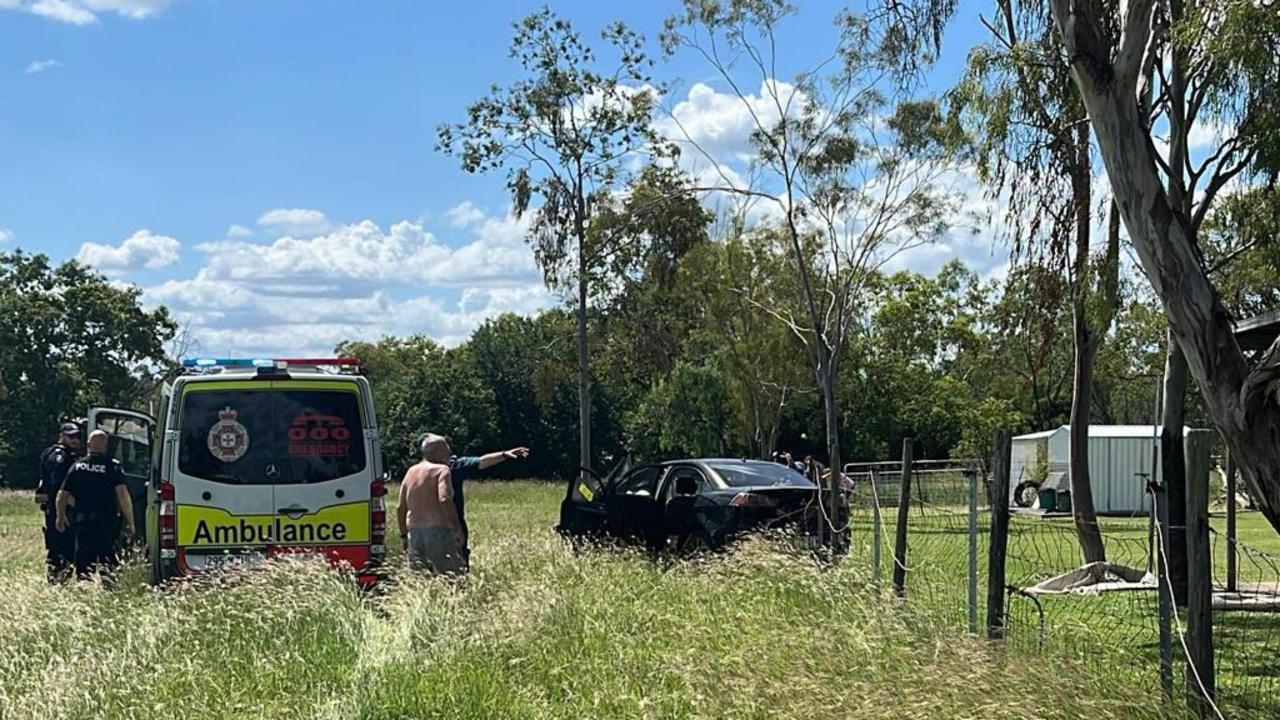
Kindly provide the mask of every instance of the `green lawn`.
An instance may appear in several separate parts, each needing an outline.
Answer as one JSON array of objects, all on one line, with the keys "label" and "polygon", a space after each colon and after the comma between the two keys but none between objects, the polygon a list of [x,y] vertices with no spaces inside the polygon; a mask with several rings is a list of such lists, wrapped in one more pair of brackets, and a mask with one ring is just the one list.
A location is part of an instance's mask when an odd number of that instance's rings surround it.
[{"label": "green lawn", "polygon": [[[1153,693],[1160,692],[1158,598],[1155,592],[1128,592],[1089,597],[1072,595],[1040,596],[1039,603],[1017,595],[1007,597],[1009,644],[1031,654],[1041,649]],[[956,502],[968,492],[940,484],[931,490],[935,497],[951,501],[948,505],[914,504],[908,519],[907,601],[925,609],[930,617],[957,631],[968,628],[968,508]],[[1280,711],[1280,616],[1260,613],[1218,612],[1215,616],[1219,698],[1235,717],[1275,717]],[[1082,562],[1071,518],[1046,519],[1015,514],[1011,520],[1006,583],[1023,588],[1075,568]],[[1237,537],[1242,544],[1239,579],[1241,583],[1280,581],[1280,537],[1258,512],[1240,512]],[[1101,518],[1109,561],[1141,569],[1148,569],[1148,521],[1144,518]],[[854,505],[854,557],[873,557],[874,537],[869,497]],[[978,605],[980,624],[985,622],[989,516],[985,509],[980,513],[978,544]],[[893,541],[896,529],[896,508],[884,508],[881,534],[881,582],[891,582]],[[1221,534],[1214,539],[1215,579],[1226,584],[1225,515],[1215,511],[1210,524]],[[1175,663],[1175,687],[1180,693],[1185,681],[1181,664]],[[896,496],[896,487],[880,495]]]},{"label": "green lawn", "polygon": [[47,587],[42,578],[39,518],[24,494],[0,492],[0,718],[489,718],[1075,718],[1165,718],[1145,689],[1054,655],[1029,654],[1014,646],[994,649],[957,631],[925,605],[896,601],[870,581],[864,556],[826,570],[755,541],[733,553],[697,563],[655,562],[638,553],[600,550],[574,555],[553,533],[560,488],[526,482],[472,485],[467,500],[474,537],[474,573],[459,587],[400,574],[381,596],[363,598],[340,577],[310,563],[291,563],[159,592],[145,586],[138,567],[113,591],[94,586]]}]

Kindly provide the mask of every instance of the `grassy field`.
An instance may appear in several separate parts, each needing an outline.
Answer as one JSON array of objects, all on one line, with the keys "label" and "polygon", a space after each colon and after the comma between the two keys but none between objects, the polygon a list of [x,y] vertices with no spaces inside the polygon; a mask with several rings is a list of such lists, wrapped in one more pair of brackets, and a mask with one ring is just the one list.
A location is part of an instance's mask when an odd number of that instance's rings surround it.
[{"label": "grassy field", "polygon": [[25,494],[0,492],[0,718],[489,718],[1124,718],[1162,718],[1151,695],[1092,669],[943,631],[924,605],[900,605],[869,583],[865,557],[826,571],[759,542],[699,563],[654,562],[639,554],[602,550],[573,555],[552,532],[560,488],[533,483],[471,485],[468,506],[474,537],[474,571],[461,586],[402,575],[379,597],[362,597],[339,576],[302,561],[164,591],[147,588],[137,567],[113,591],[92,585],[49,587],[43,582],[37,514]]},{"label": "grassy field", "polygon": [[[1160,693],[1158,597],[1154,591],[1109,593],[1100,596],[1052,595],[1033,600],[1017,595],[1006,596],[1009,644],[1023,652],[1058,655],[1079,666],[1106,673],[1153,694]],[[947,504],[916,503],[908,516],[907,598],[958,632],[968,628],[968,515],[960,500],[968,491],[945,478],[929,491]],[[1280,715],[1280,614],[1216,611],[1214,621],[1219,701],[1231,717],[1268,718]],[[1072,519],[1014,515],[1010,525],[1006,583],[1025,588],[1080,566],[1081,559]],[[1238,540],[1242,544],[1239,577],[1242,586],[1280,581],[1280,537],[1258,512],[1242,512],[1238,519]],[[1147,519],[1143,518],[1100,518],[1109,562],[1144,570],[1150,567]],[[853,529],[855,557],[870,557],[874,537],[869,496],[856,506]],[[980,516],[977,543],[980,623],[985,619],[989,517],[984,509]],[[896,508],[885,508],[881,534],[881,582],[890,583],[892,568],[891,552],[896,525]],[[1226,576],[1225,515],[1215,511],[1210,523],[1217,532],[1213,545],[1215,580],[1224,585]],[[1185,682],[1180,649],[1175,638],[1174,689],[1181,695]],[[1028,664],[1028,681],[1041,677],[1037,660]],[[896,487],[884,495],[896,496]]]}]

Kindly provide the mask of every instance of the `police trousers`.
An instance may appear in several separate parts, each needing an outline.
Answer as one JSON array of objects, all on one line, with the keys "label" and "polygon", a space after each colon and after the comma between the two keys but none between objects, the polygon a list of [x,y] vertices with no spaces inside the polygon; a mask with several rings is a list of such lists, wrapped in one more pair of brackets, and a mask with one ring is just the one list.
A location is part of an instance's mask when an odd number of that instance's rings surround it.
[{"label": "police trousers", "polygon": [[46,549],[46,571],[49,582],[59,582],[68,578],[73,562],[75,547],[75,536],[70,528],[64,532],[59,532],[56,527],[56,512],[45,512],[44,540]]},{"label": "police trousers", "polygon": [[86,579],[95,574],[108,576],[119,564],[114,524],[108,522],[88,521],[77,523],[74,529],[75,537],[74,563],[78,579]]}]

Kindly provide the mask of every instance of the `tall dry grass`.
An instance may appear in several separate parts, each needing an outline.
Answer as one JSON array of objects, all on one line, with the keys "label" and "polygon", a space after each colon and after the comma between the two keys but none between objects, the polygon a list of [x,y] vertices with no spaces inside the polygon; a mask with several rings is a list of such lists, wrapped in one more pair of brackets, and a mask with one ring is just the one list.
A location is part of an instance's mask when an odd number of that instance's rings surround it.
[{"label": "tall dry grass", "polygon": [[758,542],[697,564],[654,562],[639,553],[600,551],[575,555],[551,532],[560,490],[547,485],[475,484],[468,493],[475,548],[473,574],[459,586],[402,574],[381,594],[362,598],[344,579],[310,562],[290,562],[161,591],[149,589],[135,569],[112,590],[92,585],[48,587],[41,576],[38,521],[21,496],[0,497],[0,718],[536,718],[1162,718],[1154,699],[1068,664],[989,648],[981,641],[937,632],[927,613],[902,607],[871,587],[857,562],[825,570]]}]

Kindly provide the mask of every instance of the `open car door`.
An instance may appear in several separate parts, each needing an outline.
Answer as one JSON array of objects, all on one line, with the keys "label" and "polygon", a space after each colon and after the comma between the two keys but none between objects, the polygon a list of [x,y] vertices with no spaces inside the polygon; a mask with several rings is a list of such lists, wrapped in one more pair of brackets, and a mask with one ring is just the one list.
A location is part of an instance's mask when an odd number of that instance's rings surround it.
[{"label": "open car door", "polygon": [[155,421],[150,416],[133,411],[115,408],[96,407],[89,410],[88,419],[88,431],[103,430],[110,436],[108,454],[120,462],[126,484],[132,499],[136,538],[145,538],[145,534],[148,490],[152,465],[152,447]]},{"label": "open car door", "polygon": [[556,529],[562,534],[575,536],[599,534],[605,529],[608,513],[606,501],[606,492],[612,483],[627,472],[632,464],[629,454],[614,467],[606,477],[602,480],[588,469],[584,468],[581,476],[570,479],[561,507],[560,522]]}]

